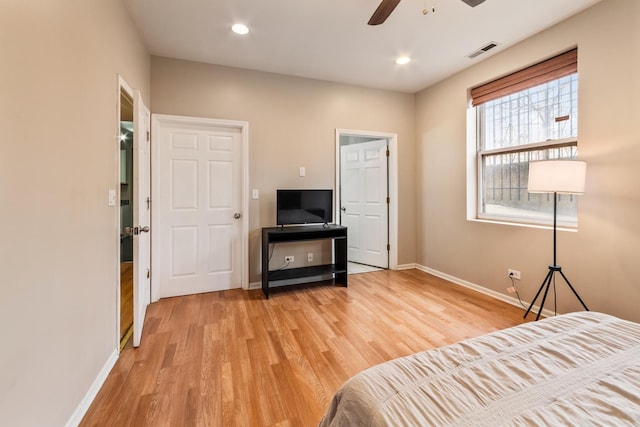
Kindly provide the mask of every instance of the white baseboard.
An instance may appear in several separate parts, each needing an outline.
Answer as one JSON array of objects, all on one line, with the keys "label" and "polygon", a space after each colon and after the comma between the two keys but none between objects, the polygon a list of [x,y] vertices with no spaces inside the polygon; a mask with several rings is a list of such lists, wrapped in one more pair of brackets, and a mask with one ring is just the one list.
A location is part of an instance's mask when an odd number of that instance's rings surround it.
[{"label": "white baseboard", "polygon": [[403,270],[416,269],[418,268],[417,264],[413,263],[409,263],[411,264],[402,264],[397,266],[397,270]]},{"label": "white baseboard", "polygon": [[83,399],[78,406],[67,423],[66,422],[66,427],[76,427],[79,425],[87,411],[100,390],[110,372],[118,359],[118,350],[116,349],[110,356],[101,370]]},{"label": "white baseboard", "polygon": [[[464,287],[471,289],[475,291],[502,301],[518,307],[522,308],[518,299],[506,295],[456,277],[425,266],[416,264],[415,268],[422,271]],[[547,317],[554,317],[554,312],[547,309],[542,310],[542,316]],[[540,308],[539,306],[534,305],[531,311],[532,313],[537,314]],[[531,302],[523,301],[521,302],[527,307]]]},{"label": "white baseboard", "polygon": [[248,289],[250,290],[261,289],[262,283],[260,282],[252,282],[254,283],[250,283]]}]

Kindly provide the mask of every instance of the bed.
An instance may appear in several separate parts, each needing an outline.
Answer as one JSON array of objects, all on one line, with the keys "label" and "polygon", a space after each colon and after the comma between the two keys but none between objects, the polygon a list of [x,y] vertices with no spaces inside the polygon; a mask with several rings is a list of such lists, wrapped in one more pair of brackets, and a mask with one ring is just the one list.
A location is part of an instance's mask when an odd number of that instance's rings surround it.
[{"label": "bed", "polygon": [[390,361],[365,370],[348,380],[337,392],[320,424],[321,427],[355,426],[429,426],[568,425],[604,425],[609,426],[640,425],[640,324],[595,312],[577,312],[529,323]]}]

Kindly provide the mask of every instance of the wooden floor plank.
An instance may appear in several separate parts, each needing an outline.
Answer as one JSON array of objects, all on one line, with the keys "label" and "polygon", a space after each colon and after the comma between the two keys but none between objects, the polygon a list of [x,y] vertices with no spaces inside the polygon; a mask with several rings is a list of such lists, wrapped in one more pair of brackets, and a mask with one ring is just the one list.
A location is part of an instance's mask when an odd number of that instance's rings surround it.
[{"label": "wooden floor plank", "polygon": [[140,348],[126,347],[82,422],[82,426],[127,425],[146,426],[179,425],[210,426],[316,426],[340,384],[361,370],[388,360],[522,323],[523,310],[416,270],[383,271],[349,276],[349,288],[324,284],[274,289],[269,300],[264,299],[260,291],[237,290],[165,299],[151,305],[147,313],[143,338]]},{"label": "wooden floor plank", "polygon": [[122,340],[133,323],[133,262],[121,262],[120,265],[120,338]]}]

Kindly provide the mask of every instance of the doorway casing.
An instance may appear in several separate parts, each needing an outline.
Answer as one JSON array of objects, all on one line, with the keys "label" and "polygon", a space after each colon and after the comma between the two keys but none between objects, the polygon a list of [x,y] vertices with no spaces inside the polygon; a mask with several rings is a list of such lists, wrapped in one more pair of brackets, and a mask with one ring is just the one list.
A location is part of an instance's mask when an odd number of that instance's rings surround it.
[{"label": "doorway casing", "polygon": [[[116,274],[117,280],[116,304],[117,310],[116,316],[117,322],[116,326],[118,333],[118,350],[122,351],[124,344],[124,340],[129,337],[133,327],[133,320],[130,325],[122,325],[124,317],[133,319],[133,305],[126,307],[126,311],[131,311],[128,313],[123,312],[123,298],[126,298],[122,291],[123,279],[122,259],[126,254],[123,255],[122,232],[125,222],[123,219],[122,204],[123,197],[122,188],[123,176],[127,175],[127,163],[132,160],[127,156],[123,163],[122,150],[121,133],[120,135],[124,115],[128,116],[128,120],[133,122],[133,115],[134,93],[132,89],[121,76],[118,76],[118,98],[117,111],[118,135],[117,139],[118,151],[118,160],[116,164],[118,165],[117,206],[118,211],[117,256],[118,261]],[[131,286],[133,286],[133,268],[130,268],[130,276]],[[123,328],[127,328],[128,332],[123,335]]]}]

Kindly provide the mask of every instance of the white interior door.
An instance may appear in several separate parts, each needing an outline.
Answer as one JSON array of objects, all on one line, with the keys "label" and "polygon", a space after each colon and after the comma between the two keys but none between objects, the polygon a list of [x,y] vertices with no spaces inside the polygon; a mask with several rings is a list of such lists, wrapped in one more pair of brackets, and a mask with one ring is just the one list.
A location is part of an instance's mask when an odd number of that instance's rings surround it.
[{"label": "white interior door", "polygon": [[150,302],[150,258],[151,254],[150,247],[150,183],[151,178],[150,171],[150,142],[149,138],[150,124],[150,113],[144,104],[139,91],[135,91],[134,106],[134,143],[133,150],[134,154],[133,183],[133,203],[134,207],[133,216],[134,231],[133,242],[133,297],[134,303],[133,322],[133,344],[135,348],[140,345],[146,310]]},{"label": "white interior door", "polygon": [[183,118],[173,116],[174,120],[161,122],[158,126],[154,125],[154,145],[158,150],[158,189],[157,193],[158,234],[159,266],[159,297],[167,297],[239,288],[242,283],[242,194],[243,165],[242,158],[243,140],[242,129],[212,125],[208,119]]},{"label": "white interior door", "polygon": [[351,261],[388,269],[388,206],[387,202],[388,192],[387,140],[376,140],[367,142],[341,146],[340,168],[341,172],[340,176],[341,192],[340,196],[341,224],[348,227],[348,260]]}]

